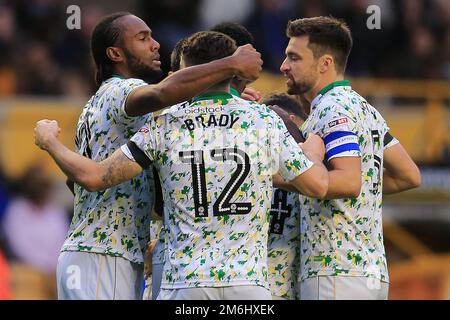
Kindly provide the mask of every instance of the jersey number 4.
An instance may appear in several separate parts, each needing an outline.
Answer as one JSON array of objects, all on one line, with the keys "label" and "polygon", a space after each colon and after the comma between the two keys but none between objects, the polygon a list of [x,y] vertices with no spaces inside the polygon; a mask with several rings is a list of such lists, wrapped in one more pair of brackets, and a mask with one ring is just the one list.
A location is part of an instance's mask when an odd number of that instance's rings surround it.
[{"label": "jersey number 4", "polygon": [[271,219],[270,228],[269,232],[273,234],[283,234],[284,226],[287,218],[291,217],[292,206],[289,204],[287,204],[287,199],[288,195],[287,191],[280,189],[274,189],[273,202],[270,211]]},{"label": "jersey number 4", "polygon": [[380,192],[382,168],[381,167],[382,161],[380,157],[376,154],[382,152],[381,141],[381,139],[380,134],[378,130],[372,130],[371,132],[373,143],[373,152],[374,166],[374,170],[377,172],[372,172],[373,189],[371,190],[373,194],[377,194]]},{"label": "jersey number 4", "polygon": [[[237,163],[237,167],[226,186],[213,205],[214,216],[220,216],[232,214],[248,214],[252,207],[251,203],[242,202],[230,202],[233,196],[245,180],[250,171],[250,160],[248,155],[242,150],[235,148],[226,148],[224,149],[215,149],[210,151],[211,158],[215,161],[219,162],[229,161],[233,161]],[[193,192],[195,207],[195,217],[206,217],[208,214],[208,206],[206,184],[206,178],[204,156],[204,151],[200,150],[178,152],[181,162],[191,164],[193,185]]]}]

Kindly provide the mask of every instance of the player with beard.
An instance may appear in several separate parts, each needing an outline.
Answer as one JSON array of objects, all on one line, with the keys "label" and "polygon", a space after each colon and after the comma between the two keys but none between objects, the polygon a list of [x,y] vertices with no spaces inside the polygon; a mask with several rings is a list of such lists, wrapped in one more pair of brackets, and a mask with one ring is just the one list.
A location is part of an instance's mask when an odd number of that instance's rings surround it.
[{"label": "player with beard", "polygon": [[[203,94],[197,97],[188,105],[180,105],[178,109],[152,120],[110,157],[99,162],[94,161],[69,150],[57,140],[58,126],[56,121],[43,120],[38,122],[35,132],[36,144],[50,154],[65,173],[90,190],[100,190],[120,183],[138,175],[152,163],[160,175],[165,204],[166,249],[162,285],[157,299],[270,299],[267,281],[267,247],[268,223],[272,186],[272,174],[277,171],[306,195],[322,197],[327,191],[327,172],[323,164],[324,144],[317,136],[311,135],[305,144],[314,144],[313,151],[306,156],[292,138],[281,120],[273,111],[262,105],[244,100],[229,94],[229,80],[211,87]],[[201,32],[191,36],[188,40],[189,45],[183,50],[183,60],[186,66],[197,65],[232,55],[236,47],[232,39],[217,32]]]},{"label": "player with beard", "polygon": [[[167,106],[186,100],[215,84],[235,75],[256,79],[261,67],[260,55],[250,46],[241,47],[232,57],[195,67],[168,77],[158,84],[148,85],[145,81],[151,82],[160,77],[159,43],[152,38],[151,30],[141,19],[127,12],[119,12],[106,17],[94,28],[91,40],[91,49],[96,67],[96,81],[99,88],[84,107],[77,126],[76,143],[77,152],[91,159],[99,161],[106,158],[128,141],[139,128],[152,119],[152,115],[142,116]],[[74,217],[58,261],[57,275],[58,299],[139,299],[143,268],[143,256],[149,237],[149,218],[153,200],[153,182],[151,172],[146,171],[131,180],[100,192],[93,192],[75,183]]]},{"label": "player with beard", "polygon": [[323,138],[326,146],[326,161],[330,176],[330,182],[325,201],[304,197],[302,210],[307,228],[302,229],[302,243],[299,290],[301,299],[387,299],[389,281],[383,240],[382,221],[382,194],[397,192],[418,186],[420,182],[420,172],[398,141],[390,135],[387,124],[379,112],[351,88],[349,81],[344,80],[344,72],[352,44],[350,31],[344,22],[330,17],[316,17],[289,21],[286,34],[290,39],[286,52],[286,58],[280,68],[287,78],[288,93],[303,96],[310,105],[309,115],[301,128],[304,137],[313,132]]}]

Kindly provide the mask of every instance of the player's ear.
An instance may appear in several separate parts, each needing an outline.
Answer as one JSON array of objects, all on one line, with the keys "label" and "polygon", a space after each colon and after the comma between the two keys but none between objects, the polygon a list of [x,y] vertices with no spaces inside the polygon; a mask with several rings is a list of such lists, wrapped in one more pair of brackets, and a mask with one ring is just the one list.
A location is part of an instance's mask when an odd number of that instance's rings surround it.
[{"label": "player's ear", "polygon": [[106,50],[106,54],[111,61],[116,62],[120,62],[124,61],[124,56],[123,52],[120,48],[116,47],[108,47]]},{"label": "player's ear", "polygon": [[294,114],[289,114],[289,118],[292,122],[296,123],[296,118]]},{"label": "player's ear", "polygon": [[324,73],[329,70],[330,67],[334,64],[334,60],[332,56],[328,54],[326,54],[319,58],[319,71],[322,73]]}]

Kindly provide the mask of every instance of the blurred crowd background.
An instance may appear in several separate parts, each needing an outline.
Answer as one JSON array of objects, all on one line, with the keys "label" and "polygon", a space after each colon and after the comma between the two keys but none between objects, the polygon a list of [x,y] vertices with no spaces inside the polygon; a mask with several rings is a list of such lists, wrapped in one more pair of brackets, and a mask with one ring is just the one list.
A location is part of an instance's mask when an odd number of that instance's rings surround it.
[{"label": "blurred crowd background", "polygon": [[[58,254],[71,218],[72,196],[65,187],[63,175],[33,143],[34,122],[42,118],[57,119],[63,128],[62,140],[72,146],[77,118],[88,97],[95,91],[93,65],[88,48],[91,30],[103,15],[116,11],[130,11],[146,21],[161,44],[161,56],[164,70],[168,71],[170,51],[179,39],[224,21],[234,21],[244,25],[253,33],[257,50],[263,54],[264,74],[253,86],[265,93],[286,90],[279,70],[288,40],[284,34],[288,19],[324,15],[331,15],[344,19],[352,30],[354,43],[347,70],[347,74],[356,90],[371,101],[387,119],[391,129],[421,166],[424,185],[417,190],[385,199],[385,239],[391,276],[391,299],[450,299],[450,0],[444,0],[134,0],[125,2],[101,0],[95,2],[84,0],[0,0],[0,299],[55,299],[54,276]],[[71,31],[66,27],[67,7],[73,3],[81,7],[81,29]],[[369,30],[366,25],[369,4],[381,7],[381,29]]]},{"label": "blurred crowd background", "polygon": [[[91,30],[100,17],[114,8],[133,11],[145,20],[153,30],[156,38],[160,43],[164,66],[168,66],[169,53],[179,39],[197,31],[206,29],[220,22],[232,20],[244,24],[254,35],[256,46],[263,54],[265,70],[277,73],[284,56],[284,51],[287,41],[285,34],[286,23],[289,19],[329,14],[345,19],[352,30],[355,44],[349,61],[348,75],[359,76],[433,79],[450,80],[450,6],[448,0],[326,0],[309,1],[295,0],[182,0],[155,1],[135,0],[123,5],[111,5],[109,1],[98,1],[94,3],[86,1],[26,0],[2,0],[0,4],[0,50],[2,57],[0,64],[0,96],[19,94],[70,96],[89,95],[94,88],[89,52],[89,39]],[[81,30],[76,31],[65,29],[66,7],[78,3],[82,6]],[[366,25],[367,16],[366,9],[371,4],[378,5],[382,10],[381,21],[382,29],[368,32]]]}]

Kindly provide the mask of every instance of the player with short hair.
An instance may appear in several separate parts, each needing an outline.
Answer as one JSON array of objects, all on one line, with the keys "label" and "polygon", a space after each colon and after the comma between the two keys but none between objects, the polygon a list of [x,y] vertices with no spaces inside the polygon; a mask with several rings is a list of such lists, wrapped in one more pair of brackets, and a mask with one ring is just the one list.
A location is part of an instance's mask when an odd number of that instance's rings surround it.
[{"label": "player with short hair", "polygon": [[[381,216],[383,184],[383,167],[389,167],[388,161],[394,157],[385,157],[386,149],[396,143],[389,133],[389,128],[380,113],[352,89],[344,74],[348,56],[352,46],[352,39],[350,31],[344,22],[330,17],[316,17],[289,21],[286,34],[290,39],[286,52],[286,58],[280,68],[287,78],[288,93],[301,95],[311,104],[309,116],[301,128],[303,135],[315,133],[324,139],[326,146],[326,160],[330,176],[330,184],[325,201],[309,198],[304,203],[304,213],[308,229],[302,230],[300,283],[299,287],[301,299],[387,299],[389,281],[384,248]],[[411,170],[409,183],[402,184],[404,188],[415,187],[420,179],[419,170]]]},{"label": "player with short hair", "polygon": [[[144,299],[156,299],[159,292],[162,278],[162,268],[164,261],[164,244],[165,230],[161,221],[153,220],[151,222],[152,235],[158,235],[158,240],[151,238],[157,243],[151,243],[149,247],[152,251],[147,253],[148,261],[151,261],[151,278],[147,277],[144,295]],[[239,45],[253,44],[253,39],[250,33],[241,25],[233,23],[224,23],[215,27],[217,31],[229,35]],[[251,88],[245,87],[249,81],[244,80],[233,77],[230,86],[230,93],[250,101],[258,101],[261,97],[259,92]],[[169,75],[181,69],[186,67],[181,61],[183,48],[186,43],[187,38],[181,38],[175,45],[171,55],[171,71],[169,71]],[[159,208],[156,211],[162,215],[163,209],[163,203],[157,201],[154,206]],[[171,110],[180,108],[177,104],[167,109],[163,110],[161,114],[165,114]],[[157,184],[158,181],[155,177],[155,192],[160,192],[160,184]],[[237,91],[234,86],[240,89],[243,83],[244,90]],[[156,177],[158,174],[154,173]],[[182,104],[189,102],[183,102]]]},{"label": "player with short hair", "polygon": [[[254,47],[254,38],[252,34],[242,25],[238,23],[234,22],[222,22],[212,27],[209,31],[219,32],[224,34],[228,36],[235,41],[236,45],[239,46],[250,44]],[[249,100],[258,100],[261,98],[260,94],[253,89],[249,88],[247,90],[244,94],[242,93],[246,90],[247,86],[250,82],[239,78],[235,76],[231,81],[230,88],[231,94],[239,96],[243,94],[243,98]]]},{"label": "player with short hair", "polygon": [[[195,98],[190,105],[180,105],[179,109],[153,119],[125,145],[108,158],[100,162],[93,161],[68,150],[57,138],[59,129],[55,121],[40,120],[35,131],[36,144],[49,153],[65,173],[82,185],[91,190],[103,189],[127,180],[141,172],[151,163],[155,166],[160,176],[164,199],[165,211],[164,223],[167,229],[165,261],[162,284],[158,299],[270,299],[267,281],[267,250],[268,218],[272,189],[272,173],[278,172],[306,195],[320,197],[326,193],[328,178],[326,169],[323,165],[323,144],[317,136],[311,135],[304,145],[313,145],[306,157],[290,135],[280,118],[267,107],[232,96],[229,92],[229,80],[209,88],[207,93]],[[212,61],[231,55],[236,48],[234,42],[223,34],[212,32],[201,32],[189,37],[189,44],[183,52],[183,58],[188,66]]]},{"label": "player with short hair", "polygon": [[[158,295],[162,278],[162,271],[164,260],[164,247],[165,231],[162,220],[154,219],[150,223],[150,233],[151,239],[147,249],[145,263],[147,266],[147,271],[145,274],[145,286],[143,296],[143,300],[155,300]],[[182,49],[186,41],[186,38],[181,38],[175,45],[170,56],[170,60],[171,70],[169,71],[169,75],[179,70],[180,70],[180,64]],[[163,209],[162,192],[158,174],[154,171],[155,193],[155,201],[154,211],[157,216],[163,217]],[[176,105],[162,111],[162,115],[166,113],[171,109],[179,107]]]},{"label": "player with short hair", "polygon": [[289,118],[290,122],[288,123],[292,123],[299,128],[303,124],[307,117],[307,115],[304,110],[302,105],[299,100],[296,96],[292,96],[285,93],[275,93],[270,95],[263,99],[263,103],[267,105],[273,105],[284,110]]},{"label": "player with short hair", "polygon": [[[300,259],[300,230],[301,208],[301,196],[296,192],[292,192],[274,187],[270,212],[270,222],[268,244],[268,279],[273,300],[285,299],[290,300],[298,299],[299,295],[297,288]],[[286,94],[273,94],[263,100],[261,103],[267,105],[280,116],[290,133],[297,142],[300,143],[305,141],[296,123],[292,120],[294,116],[299,118],[300,123],[306,119],[306,115],[301,111],[301,106],[295,98]]]},{"label": "player with short hair", "polygon": [[[152,36],[151,29],[139,18],[127,12],[119,12],[105,17],[94,28],[91,39],[91,50],[96,66],[96,80],[99,88],[83,109],[77,126],[76,149],[78,153],[97,161],[107,158],[123,144],[147,122],[151,120],[151,115],[144,115],[196,95],[212,85],[236,74],[253,80],[260,71],[262,62],[257,52],[249,46],[239,48],[234,56],[202,66],[197,66],[167,78],[158,84],[148,85],[144,80],[152,82],[161,74],[159,55],[159,44]],[[80,185],[75,185],[74,215],[71,226],[58,261],[57,274],[58,299],[140,299],[143,255],[148,240],[149,226],[149,216],[153,201],[151,172],[145,171],[132,180],[97,193]]]}]

